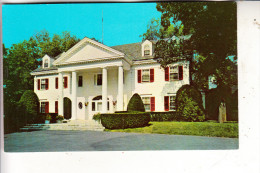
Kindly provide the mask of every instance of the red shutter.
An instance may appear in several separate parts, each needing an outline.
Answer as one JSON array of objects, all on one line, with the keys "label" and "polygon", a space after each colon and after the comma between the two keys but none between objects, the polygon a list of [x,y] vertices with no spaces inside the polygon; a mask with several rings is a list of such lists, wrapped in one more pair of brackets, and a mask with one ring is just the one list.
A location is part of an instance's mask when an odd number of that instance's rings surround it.
[{"label": "red shutter", "polygon": [[179,80],[183,80],[183,66],[179,66]]},{"label": "red shutter", "polygon": [[46,90],[48,90],[49,84],[49,80],[47,79],[45,79],[46,83],[45,86]]},{"label": "red shutter", "polygon": [[49,113],[49,102],[45,102],[45,113]]},{"label": "red shutter", "polygon": [[55,113],[58,113],[58,101],[55,101]]},{"label": "red shutter", "polygon": [[169,96],[165,96],[164,99],[164,105],[165,111],[169,111]]},{"label": "red shutter", "polygon": [[58,89],[58,77],[56,77],[55,80],[55,88]]},{"label": "red shutter", "polygon": [[150,69],[150,82],[154,82],[154,69]]},{"label": "red shutter", "polygon": [[68,77],[64,77],[64,88],[67,88],[68,84]]},{"label": "red shutter", "polygon": [[138,83],[141,83],[142,75],[142,74],[141,70],[138,70]]},{"label": "red shutter", "polygon": [[169,67],[166,67],[165,70],[165,81],[169,81]]},{"label": "red shutter", "polygon": [[151,111],[155,111],[155,97],[151,97],[150,99],[151,107]]},{"label": "red shutter", "polygon": [[39,78],[37,83],[38,85],[38,90],[40,90],[40,79]]}]

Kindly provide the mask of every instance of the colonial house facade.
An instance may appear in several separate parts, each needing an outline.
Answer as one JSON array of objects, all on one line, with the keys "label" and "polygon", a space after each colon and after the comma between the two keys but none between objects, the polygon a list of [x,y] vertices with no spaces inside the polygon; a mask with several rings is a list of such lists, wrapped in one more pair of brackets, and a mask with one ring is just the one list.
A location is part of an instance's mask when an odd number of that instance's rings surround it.
[{"label": "colonial house facade", "polygon": [[37,95],[40,101],[40,112],[45,113],[56,113],[63,116],[67,119],[74,119],[90,120],[97,113],[113,113],[116,111],[126,111],[128,103],[133,94],[138,93],[142,98],[146,111],[173,111],[175,108],[175,99],[176,93],[181,86],[189,83],[189,61],[180,61],[170,65],[164,69],[154,60],[153,53],[155,45],[155,41],[147,40],[141,43],[135,43],[109,47],[105,45],[85,37],[68,51],[61,54],[56,57],[52,57],[45,55],[42,59],[42,66],[30,73],[34,76],[34,91]]}]

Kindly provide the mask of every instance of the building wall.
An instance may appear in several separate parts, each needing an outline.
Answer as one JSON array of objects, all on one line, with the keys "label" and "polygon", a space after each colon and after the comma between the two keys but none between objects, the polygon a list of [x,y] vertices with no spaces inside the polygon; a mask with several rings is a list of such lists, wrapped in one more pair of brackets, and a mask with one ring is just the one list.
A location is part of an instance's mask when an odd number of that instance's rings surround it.
[{"label": "building wall", "polygon": [[[165,74],[164,69],[160,68],[160,64],[151,64],[135,65],[130,68],[130,70],[124,69],[124,110],[127,110],[127,105],[130,99],[134,93],[138,93],[141,97],[144,96],[151,96],[155,97],[155,111],[164,111],[164,96],[175,95],[178,90],[181,86],[185,84],[189,84],[189,67],[188,62],[178,62],[173,65],[183,65],[183,80],[171,81],[165,81]],[[93,98],[99,95],[102,95],[102,86],[98,86],[94,85],[94,74],[102,74],[102,68],[97,68],[95,69],[82,70],[77,72],[77,97],[84,97],[87,105],[83,104],[83,109],[85,109],[85,115],[84,119],[89,119],[93,116],[94,112],[92,112],[92,105],[91,103]],[[58,101],[59,97],[59,89],[55,89],[55,78],[58,77],[58,74],[52,74],[54,75],[36,76],[35,79],[34,91],[38,96],[41,101],[49,101],[49,112],[54,114],[55,110],[55,101]],[[118,67],[109,67],[107,70],[108,78],[107,83],[108,81],[108,97],[110,101],[110,105],[109,112],[113,112],[116,111],[116,105],[113,105],[113,101],[117,101],[118,85]],[[154,82],[142,83],[138,83],[137,74],[137,70],[142,69],[151,69],[152,67],[154,70]],[[47,77],[49,80],[49,90],[37,90],[37,79],[46,79]],[[71,73],[64,73],[63,76],[68,76],[68,88],[64,89],[63,96],[71,99],[71,90],[72,86],[71,79]],[[83,87],[78,87],[78,76],[83,76]]]},{"label": "building wall", "polygon": [[[160,67],[160,64],[149,64],[133,66],[131,70],[132,76],[132,95],[137,92],[141,97],[146,96],[151,96],[155,97],[155,111],[164,111],[164,96],[176,95],[176,94],[178,90],[182,85],[189,84],[189,66],[188,62],[179,62],[171,65],[183,65],[183,80],[169,81],[165,81],[165,73],[164,69]],[[140,69],[150,69],[153,68],[154,70],[154,82],[150,83],[151,82],[145,83],[138,83],[138,81],[137,76],[138,78],[137,71]]]}]

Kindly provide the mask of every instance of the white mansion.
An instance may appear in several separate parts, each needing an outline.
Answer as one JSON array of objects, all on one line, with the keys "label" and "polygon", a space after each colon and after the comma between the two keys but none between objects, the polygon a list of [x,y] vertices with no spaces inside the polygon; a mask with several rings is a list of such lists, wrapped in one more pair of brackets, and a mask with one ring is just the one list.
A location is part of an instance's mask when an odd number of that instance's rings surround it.
[{"label": "white mansion", "polygon": [[175,109],[175,99],[176,93],[181,86],[185,84],[189,84],[189,62],[183,61],[172,64],[164,70],[157,61],[153,59],[153,53],[155,42],[147,40],[141,43],[135,43],[109,47],[85,37],[78,43],[66,52],[64,52],[56,57],[50,57],[46,54],[42,59],[42,66],[30,73],[34,76],[34,92],[38,95],[40,102],[40,111],[43,113],[57,113],[64,116],[68,119],[92,119],[93,115],[99,112],[104,113],[112,113],[116,111],[126,111],[128,102],[134,93],[138,93],[141,97],[145,106],[146,111],[170,111]]}]

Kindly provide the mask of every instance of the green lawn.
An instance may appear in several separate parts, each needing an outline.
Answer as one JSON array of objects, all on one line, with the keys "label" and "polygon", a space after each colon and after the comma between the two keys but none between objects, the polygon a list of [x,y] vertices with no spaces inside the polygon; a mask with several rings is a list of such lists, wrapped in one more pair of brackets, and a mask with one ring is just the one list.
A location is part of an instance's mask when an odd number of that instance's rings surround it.
[{"label": "green lawn", "polygon": [[115,130],[107,130],[105,131],[118,132],[123,132],[144,133],[149,133],[164,134],[185,135],[205,136],[216,137],[221,137],[238,138],[238,123],[224,123],[222,124],[214,122],[150,122],[150,126],[145,127],[141,128],[119,129]]}]

